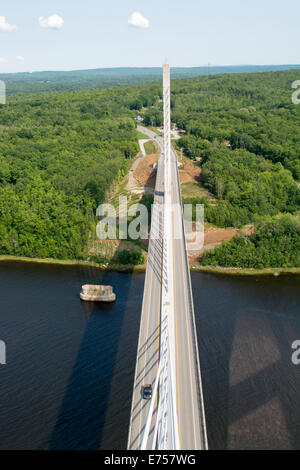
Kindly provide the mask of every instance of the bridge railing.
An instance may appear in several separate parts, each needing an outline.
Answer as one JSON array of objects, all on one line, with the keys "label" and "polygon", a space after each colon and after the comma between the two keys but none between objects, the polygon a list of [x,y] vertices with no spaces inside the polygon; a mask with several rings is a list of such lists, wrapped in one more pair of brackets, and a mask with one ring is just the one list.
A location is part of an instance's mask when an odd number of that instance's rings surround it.
[{"label": "bridge railing", "polygon": [[179,175],[177,164],[177,157],[174,152],[176,159],[176,177],[179,195],[180,203],[182,211],[182,233],[184,238],[185,266],[186,264],[188,287],[188,293],[189,309],[193,330],[192,341],[193,339],[193,351],[195,362],[197,369],[197,391],[199,406],[201,413],[200,422],[202,433],[202,439],[203,449],[208,449],[208,445],[206,427],[206,422],[204,404],[204,399],[201,375],[201,371],[199,355],[197,336],[197,330],[195,320],[194,305],[193,300],[191,278],[188,257],[188,253],[184,220],[184,216]]}]

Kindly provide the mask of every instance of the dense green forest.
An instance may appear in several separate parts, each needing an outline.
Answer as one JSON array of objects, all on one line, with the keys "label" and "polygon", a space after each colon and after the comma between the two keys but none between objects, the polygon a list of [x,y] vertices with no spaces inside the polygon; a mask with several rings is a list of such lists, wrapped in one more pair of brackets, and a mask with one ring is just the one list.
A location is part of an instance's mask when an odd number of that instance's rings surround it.
[{"label": "dense green forest", "polygon": [[[172,87],[171,103],[172,107],[172,119],[186,134],[180,139],[179,144],[190,158],[202,157],[203,184],[220,199],[231,200],[232,193],[242,189],[242,180],[248,180],[250,173],[264,173],[268,171],[280,173],[285,169],[289,170],[285,177],[293,176],[295,180],[300,180],[300,107],[293,104],[291,98],[293,90],[291,86],[294,81],[299,79],[299,73],[293,71],[258,74],[212,76],[195,79],[175,81]],[[157,93],[158,98],[155,105],[147,108],[144,114],[146,124],[162,125],[162,106],[159,87]],[[230,166],[224,175],[224,168]]]},{"label": "dense green forest", "polygon": [[[122,68],[104,68],[84,70],[68,71],[55,71],[12,73],[8,74],[0,74],[0,79],[6,82],[8,94],[21,93],[29,93],[53,91],[87,90],[92,89],[141,84],[161,81],[161,67],[124,67]],[[171,75],[172,79],[181,79],[185,78],[228,73],[246,73],[285,70],[300,68],[300,65],[278,65],[254,66],[214,66],[192,67],[175,67],[171,69]]]},{"label": "dense green forest", "polygon": [[[178,146],[183,148],[185,154],[192,159],[201,157],[201,183],[215,198],[186,198],[185,203],[204,203],[206,221],[221,227],[231,226],[240,227],[247,224],[254,224],[256,233],[251,240],[251,247],[255,247],[255,237],[263,238],[263,231],[269,229],[261,223],[261,219],[273,215],[272,224],[279,227],[273,231],[274,246],[268,242],[260,244],[260,251],[265,245],[265,257],[254,263],[253,256],[246,266],[254,266],[256,262],[262,267],[270,265],[271,258],[280,265],[298,265],[300,257],[299,241],[295,237],[290,239],[290,250],[295,256],[271,257],[271,251],[287,240],[286,235],[282,233],[281,219],[274,217],[281,214],[292,214],[296,217],[300,210],[300,107],[292,103],[292,83],[299,78],[299,71],[292,71],[203,77],[173,82],[171,95],[172,119],[185,133],[178,142]],[[245,265],[240,256],[244,241],[235,240],[229,244],[218,249],[214,255],[206,255],[201,262],[229,266]],[[147,108],[143,114],[147,125],[162,125],[162,105],[158,91],[158,97],[155,105]],[[299,231],[299,224],[293,224],[292,219],[286,218],[285,225],[291,224],[290,231]],[[251,248],[249,243],[245,252]]]},{"label": "dense green forest", "polygon": [[258,268],[296,267],[300,268],[300,220],[287,214],[279,216],[273,217],[266,217],[266,219],[256,224],[255,233],[250,236],[242,236],[236,237],[220,246],[216,249],[205,253],[201,260],[201,264],[206,265],[219,265],[227,267]]},{"label": "dense green forest", "polygon": [[[300,115],[300,108],[292,103],[291,97],[292,93],[291,85],[293,81],[299,79],[299,73],[295,71],[285,72],[235,76],[213,77],[199,81],[194,80],[188,91],[183,87],[175,94],[173,114],[173,119],[187,131],[187,135],[180,142],[188,156],[199,156],[204,158],[204,168],[209,156],[219,147],[223,154],[235,155],[223,145],[228,141],[234,151],[246,150],[250,153],[258,155],[274,163],[280,163],[291,172],[295,178],[300,179],[300,137],[299,133]],[[219,177],[218,171],[213,182],[208,175],[205,183],[208,187],[217,184]]]},{"label": "dense green forest", "polygon": [[[0,108],[0,253],[24,256],[85,259],[87,255],[88,235],[94,220],[95,208],[105,197],[113,182],[127,171],[130,160],[138,151],[134,117],[141,113],[146,125],[162,125],[162,91],[161,82],[141,85],[97,90],[8,95],[8,104]],[[299,79],[299,71],[222,75],[172,81],[172,119],[185,133],[177,143],[191,159],[201,157],[201,184],[211,193],[211,197],[192,198],[183,202],[204,203],[206,221],[221,227],[254,224],[256,232],[251,237],[234,240],[202,258],[201,263],[240,266],[298,266],[300,253],[298,216],[300,209],[300,107],[291,103],[292,82]],[[255,263],[250,255],[255,250],[261,254]],[[249,254],[242,257],[242,251]]]},{"label": "dense green forest", "polygon": [[8,105],[0,107],[0,253],[20,256],[80,259],[86,257],[88,233],[94,220],[95,208],[104,200],[105,194],[113,181],[127,170],[127,161],[137,153],[138,149],[133,113],[130,109],[131,96],[126,88],[120,89],[85,92],[53,93],[9,98]]}]

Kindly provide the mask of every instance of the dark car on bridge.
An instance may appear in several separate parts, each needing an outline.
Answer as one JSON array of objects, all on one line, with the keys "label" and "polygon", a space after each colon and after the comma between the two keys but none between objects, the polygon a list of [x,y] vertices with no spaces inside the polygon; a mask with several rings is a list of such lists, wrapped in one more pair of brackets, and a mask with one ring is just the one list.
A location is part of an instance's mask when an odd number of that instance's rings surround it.
[{"label": "dark car on bridge", "polygon": [[152,386],[151,384],[147,384],[143,386],[142,395],[143,395],[143,399],[147,399],[148,400],[152,398]]}]

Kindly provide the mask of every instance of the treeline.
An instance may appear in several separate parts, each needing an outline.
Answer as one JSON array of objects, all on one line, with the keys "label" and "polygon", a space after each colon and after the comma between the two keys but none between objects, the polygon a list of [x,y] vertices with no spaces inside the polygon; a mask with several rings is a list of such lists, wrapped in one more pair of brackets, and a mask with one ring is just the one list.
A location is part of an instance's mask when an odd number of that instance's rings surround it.
[{"label": "treeline", "polygon": [[260,156],[256,155],[244,150],[237,150],[233,151],[217,148],[212,152],[207,154],[206,159],[202,166],[202,180],[205,187],[216,196],[216,200],[204,198],[198,201],[195,199],[184,202],[205,204],[205,216],[207,221],[218,226],[234,226],[238,227],[253,222],[257,215],[275,215],[283,212],[296,213],[300,207],[300,193],[299,188],[290,171],[286,170],[281,163],[274,164]]},{"label": "treeline", "polygon": [[[127,171],[130,160],[138,151],[134,117],[142,114],[146,125],[162,125],[162,83],[153,83],[145,85],[87,91],[57,92],[8,96],[8,104],[0,108],[0,253],[36,257],[83,258],[87,256],[88,237],[94,222],[95,209],[104,199],[113,182]],[[282,214],[297,214],[300,205],[299,192],[300,168],[300,107],[291,103],[292,81],[299,79],[297,70],[256,74],[212,76],[173,81],[171,94],[172,120],[186,132],[178,144],[190,158],[201,157],[202,183],[215,198],[202,198],[197,202],[204,203],[206,220],[218,226],[242,226],[272,216],[273,225],[281,223],[275,216]],[[232,241],[232,250],[239,265],[239,241]],[[281,244],[281,225],[269,233]],[[263,223],[255,228],[255,237],[268,231]],[[299,254],[299,245],[293,243],[292,250]],[[225,258],[220,258],[218,262],[225,262]],[[300,229],[296,223],[295,231]],[[255,245],[254,238],[249,241]]]},{"label": "treeline", "polygon": [[232,150],[241,149],[261,156],[273,163],[279,163],[292,172],[295,179],[300,179],[300,136],[298,131],[300,123],[300,107],[292,103],[292,82],[299,79],[299,71],[285,71],[260,74],[238,75],[205,78],[182,82],[179,88],[174,90],[172,119],[186,131],[186,136],[180,141],[187,155],[194,157],[201,157],[205,159],[209,150],[220,145],[229,145]]},{"label": "treeline", "polygon": [[229,267],[255,268],[300,267],[300,220],[287,214],[282,216],[268,217],[264,221],[260,221],[256,226],[255,233],[250,236],[239,236],[223,244],[215,250],[206,252],[199,262],[203,265],[209,265]]},{"label": "treeline", "polygon": [[[245,74],[220,75],[173,81],[171,93],[172,121],[187,133],[179,142],[187,156],[206,158],[209,152],[220,146],[230,146],[231,150],[241,149],[261,156],[273,163],[280,162],[286,168],[290,170],[295,178],[300,179],[300,136],[299,132],[300,118],[300,107],[292,103],[292,83],[299,79],[299,72],[295,70],[288,71]],[[141,106],[136,107],[143,112],[146,124],[162,125],[162,99],[161,86],[153,84],[153,91],[156,95],[156,101],[144,111]],[[140,98],[146,88],[140,87]]]},{"label": "treeline", "polygon": [[[0,79],[6,83],[8,94],[59,91],[84,90],[142,84],[142,83],[161,82],[162,76],[162,71],[161,67],[124,67],[120,68],[104,68],[70,71],[53,71],[0,74]],[[180,79],[199,76],[229,73],[244,73],[263,72],[273,70],[287,70],[293,68],[300,68],[300,65],[268,65],[266,66],[223,66],[201,67],[176,67],[171,69],[171,75],[172,79]]]},{"label": "treeline", "polygon": [[88,236],[94,221],[95,210],[98,204],[104,201],[105,195],[114,180],[125,173],[129,164],[129,159],[135,156],[138,151],[134,119],[134,112],[129,107],[136,93],[125,88],[120,89],[85,92],[53,93],[10,97],[7,105],[1,107],[0,112],[0,253],[20,256],[80,259],[87,256]]},{"label": "treeline", "polygon": [[[300,249],[299,244],[299,225],[297,218],[300,208],[300,193],[299,189],[300,173],[300,107],[292,103],[292,83],[299,79],[299,71],[286,71],[260,74],[212,76],[172,82],[171,96],[172,119],[185,133],[177,143],[192,160],[200,156],[202,185],[215,197],[193,198],[185,199],[184,203],[201,203],[205,205],[205,220],[220,227],[229,226],[240,227],[247,224],[255,224],[255,234],[246,240],[238,238],[217,249],[214,253],[205,255],[202,262],[208,264],[248,267],[289,266],[299,266]],[[161,95],[158,89],[155,103],[142,112],[147,125],[161,125],[163,120]],[[283,214],[287,214],[287,218],[277,218]],[[295,221],[288,214],[294,214]]]}]

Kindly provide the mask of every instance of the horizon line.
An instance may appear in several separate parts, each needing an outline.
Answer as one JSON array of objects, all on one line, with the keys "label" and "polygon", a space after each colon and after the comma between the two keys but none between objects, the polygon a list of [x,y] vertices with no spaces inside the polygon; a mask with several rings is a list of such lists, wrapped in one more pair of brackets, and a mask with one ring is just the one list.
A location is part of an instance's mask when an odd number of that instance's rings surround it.
[{"label": "horizon line", "polygon": [[[51,69],[31,70],[27,70],[15,72],[0,72],[0,75],[13,75],[27,73],[25,74],[44,73],[63,73],[85,71],[103,70],[130,69],[161,69],[163,65],[159,66],[99,66],[83,68],[59,69]],[[175,66],[170,65],[170,69],[195,69],[206,68],[243,67],[300,67],[300,64],[287,64],[283,63],[277,64],[231,64],[227,65],[221,64],[214,64],[208,63],[203,65],[187,66],[173,65]]]}]

